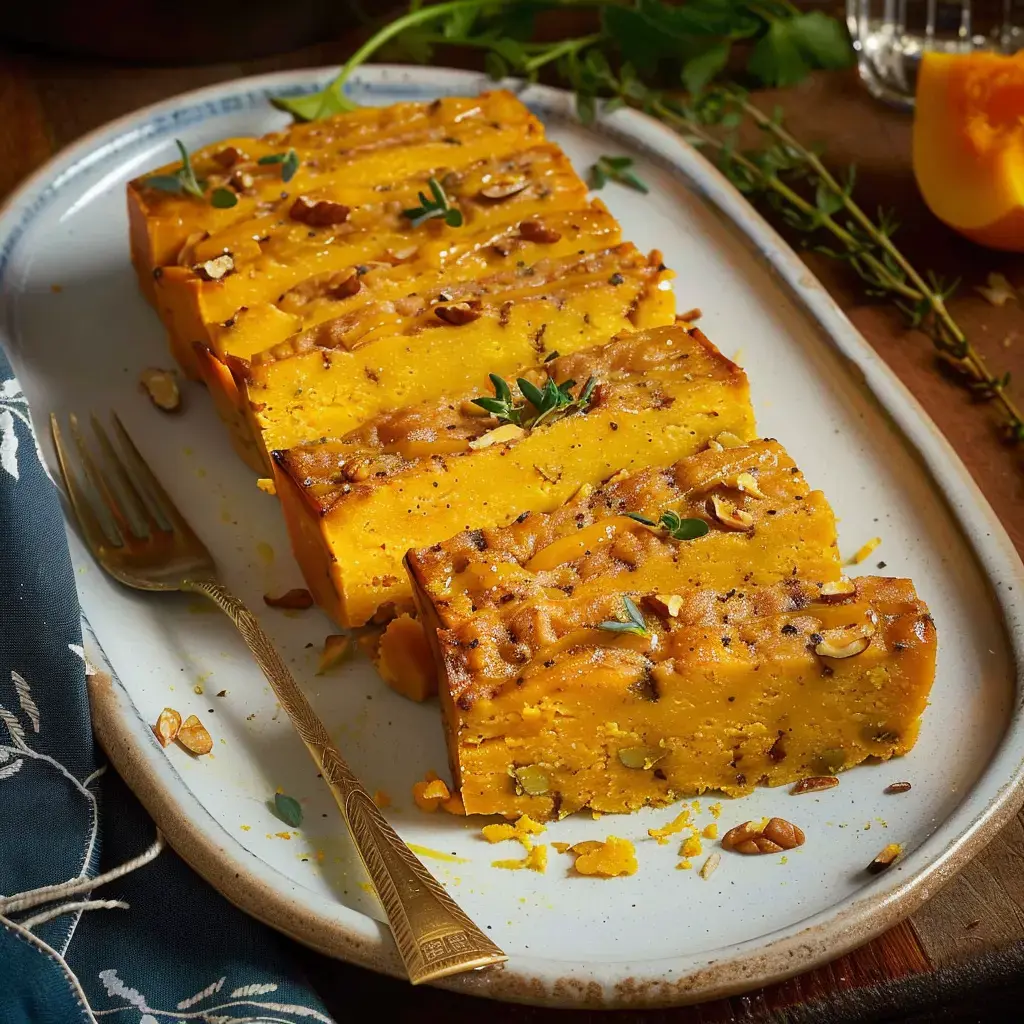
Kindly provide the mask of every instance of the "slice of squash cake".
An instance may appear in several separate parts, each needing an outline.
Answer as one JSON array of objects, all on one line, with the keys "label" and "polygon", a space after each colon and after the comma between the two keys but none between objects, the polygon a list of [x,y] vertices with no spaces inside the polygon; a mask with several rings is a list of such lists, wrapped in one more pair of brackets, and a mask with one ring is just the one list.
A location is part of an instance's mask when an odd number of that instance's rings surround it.
[{"label": "slice of squash cake", "polygon": [[475,403],[483,388],[379,415],[338,440],[309,444],[275,452],[276,482],[297,559],[318,602],[343,625],[362,625],[384,604],[401,611],[411,606],[411,589],[400,561],[408,549],[433,544],[470,525],[506,525],[527,509],[546,511],[562,505],[583,484],[597,484],[620,471],[669,464],[725,431],[745,440],[754,434],[754,421],[746,375],[694,328],[677,325],[621,335],[608,343],[539,363],[494,384],[502,394]]}]

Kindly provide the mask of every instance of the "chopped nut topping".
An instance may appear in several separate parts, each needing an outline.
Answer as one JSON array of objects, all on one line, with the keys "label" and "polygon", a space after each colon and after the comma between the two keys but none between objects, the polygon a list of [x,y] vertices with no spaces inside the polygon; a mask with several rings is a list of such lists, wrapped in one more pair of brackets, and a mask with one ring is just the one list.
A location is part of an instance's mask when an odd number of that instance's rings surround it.
[{"label": "chopped nut topping", "polygon": [[528,220],[521,223],[519,230],[521,236],[525,241],[541,244],[553,244],[561,239],[561,233],[537,221]]},{"label": "chopped nut topping", "polygon": [[331,226],[343,223],[347,220],[351,211],[346,205],[328,200],[312,201],[304,196],[299,196],[292,205],[289,211],[290,218],[313,227]]},{"label": "chopped nut topping", "polygon": [[231,176],[229,180],[230,187],[235,191],[241,193],[249,193],[253,189],[254,183],[254,179],[252,175],[243,171],[236,171]]},{"label": "chopped nut topping", "polygon": [[177,382],[176,374],[172,371],[155,368],[146,368],[140,374],[140,383],[155,406],[166,412],[173,412],[179,410],[181,403],[181,397]]},{"label": "chopped nut topping", "polygon": [[867,867],[867,871],[872,874],[877,874],[883,872],[895,862],[902,852],[902,846],[897,843],[892,843],[885,846],[882,850]]},{"label": "chopped nut topping", "polygon": [[822,584],[820,591],[820,596],[824,601],[837,600],[841,600],[853,595],[856,593],[856,585],[852,580],[844,576],[838,580]]},{"label": "chopped nut topping", "polygon": [[210,753],[213,747],[213,740],[208,731],[196,715],[190,715],[179,728],[177,735],[178,741],[191,752],[198,756]]},{"label": "chopped nut topping", "polygon": [[526,189],[529,184],[528,180],[523,178],[494,182],[482,188],[478,194],[480,198],[491,200],[503,200],[519,193]]},{"label": "chopped nut topping", "polygon": [[213,160],[224,169],[230,169],[243,158],[241,152],[232,145],[221,150],[213,155]]},{"label": "chopped nut topping", "polygon": [[316,675],[322,675],[338,665],[348,656],[352,649],[351,636],[340,634],[332,634],[325,638],[324,646],[319,659]]},{"label": "chopped nut topping", "polygon": [[177,737],[182,721],[181,714],[172,708],[164,708],[153,727],[154,732],[162,747],[167,747]]},{"label": "chopped nut topping", "polygon": [[762,499],[767,496],[760,489],[754,476],[751,473],[745,472],[737,475],[735,482],[736,487],[742,492],[748,494],[752,497]]},{"label": "chopped nut topping", "polygon": [[728,505],[713,494],[706,503],[706,510],[715,520],[728,529],[739,531],[748,531],[752,529],[754,521],[752,514],[742,510]]},{"label": "chopped nut topping", "polygon": [[313,597],[306,588],[294,588],[277,597],[265,594],[263,598],[265,603],[270,607],[297,610],[304,610],[313,606]]},{"label": "chopped nut topping", "polygon": [[454,326],[462,326],[479,319],[481,314],[475,304],[468,302],[459,302],[446,306],[435,306],[434,315],[444,322]]},{"label": "chopped nut topping", "polygon": [[709,439],[707,443],[707,448],[713,451],[720,452],[724,450],[724,447],[721,443],[714,439]]},{"label": "chopped nut topping", "polygon": [[722,858],[719,853],[715,852],[710,855],[700,869],[699,874],[702,879],[708,880],[718,867]]},{"label": "chopped nut topping", "polygon": [[815,645],[814,652],[820,656],[835,659],[844,659],[861,654],[870,646],[871,638],[862,633],[846,630],[835,630]]},{"label": "chopped nut topping", "polygon": [[679,595],[660,595],[656,594],[647,596],[644,603],[657,614],[663,617],[677,617],[684,604],[684,598]]},{"label": "chopped nut topping", "polygon": [[832,788],[838,786],[840,781],[836,776],[817,776],[803,779],[797,782],[791,790],[791,795],[798,795],[811,792],[816,792]]},{"label": "chopped nut topping", "polygon": [[801,829],[784,819],[773,816],[767,823],[748,821],[731,829],[723,836],[721,843],[724,849],[748,855],[774,853],[795,848],[805,843],[805,835]]},{"label": "chopped nut topping", "polygon": [[222,279],[235,269],[233,257],[227,253],[193,267],[194,272],[204,281],[218,281]]},{"label": "chopped nut topping", "polygon": [[478,450],[502,443],[508,443],[520,439],[527,433],[522,427],[514,424],[504,424],[470,441],[468,446],[474,450]]},{"label": "chopped nut topping", "polygon": [[884,789],[884,793],[889,794],[899,794],[910,791],[912,787],[911,783],[906,781],[901,781],[892,783]]}]

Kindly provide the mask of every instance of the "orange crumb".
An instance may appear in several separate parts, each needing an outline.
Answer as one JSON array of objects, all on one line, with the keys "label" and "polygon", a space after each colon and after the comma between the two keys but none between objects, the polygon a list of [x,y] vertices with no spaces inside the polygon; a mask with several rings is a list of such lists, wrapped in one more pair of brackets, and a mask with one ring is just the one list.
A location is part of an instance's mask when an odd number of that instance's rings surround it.
[{"label": "orange crumb", "polygon": [[656,840],[661,845],[667,844],[669,836],[679,833],[690,823],[690,809],[684,808],[670,823],[662,827],[648,830],[648,835]]},{"label": "orange crumb", "polygon": [[574,867],[577,873],[590,876],[610,877],[635,874],[638,868],[634,845],[630,841],[609,835],[604,842],[588,841],[576,844],[570,850],[577,855]]},{"label": "orange crumb", "polygon": [[713,840],[718,838],[718,827],[716,823],[710,823],[703,829],[702,834],[704,838]]},{"label": "orange crumb", "polygon": [[376,806],[380,809],[385,809],[391,806],[392,802],[390,795],[386,791],[378,789],[373,793],[373,800]]}]

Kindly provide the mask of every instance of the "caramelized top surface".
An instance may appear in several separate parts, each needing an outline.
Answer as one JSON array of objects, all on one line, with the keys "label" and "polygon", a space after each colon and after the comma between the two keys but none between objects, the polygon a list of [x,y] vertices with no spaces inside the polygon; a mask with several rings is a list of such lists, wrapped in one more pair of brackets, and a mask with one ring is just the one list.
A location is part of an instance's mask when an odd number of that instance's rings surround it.
[{"label": "caramelized top surface", "polygon": [[[610,595],[561,617],[551,616],[548,637],[534,646],[510,639],[515,625],[503,635],[492,622],[468,639],[465,629],[441,630],[439,639],[453,702],[464,712],[504,696],[529,703],[592,679],[604,686],[627,688],[643,699],[656,700],[669,675],[718,670],[764,669],[764,675],[749,677],[759,685],[770,686],[773,666],[788,670],[796,668],[826,677],[835,672],[876,665],[887,656],[904,656],[912,662],[917,652],[932,653],[936,630],[927,609],[908,579],[865,577],[854,581],[848,596],[824,597],[821,584],[793,579],[776,584],[718,591],[709,587],[686,591],[668,605],[665,595],[635,595],[646,630],[642,635],[612,632],[597,627],[597,623],[625,618],[621,595]],[[824,650],[855,651],[848,657],[825,657]]]},{"label": "caramelized top surface", "polygon": [[[373,488],[381,478],[391,477],[426,459],[472,456],[471,442],[499,428],[499,420],[472,403],[473,398],[492,395],[492,385],[482,383],[480,388],[464,395],[450,396],[381,414],[339,440],[307,444],[274,454],[274,458],[322,513],[346,496]],[[521,376],[541,388],[550,380],[559,385],[575,382],[569,393],[578,395],[589,379],[596,383],[586,410],[569,415],[628,415],[674,402],[664,389],[671,384],[734,380],[739,384],[746,380],[742,370],[720,353],[698,329],[675,325],[620,335],[611,342],[536,364],[510,376],[507,381],[517,404],[523,404],[516,380]],[[541,431],[558,420],[534,428]]]}]

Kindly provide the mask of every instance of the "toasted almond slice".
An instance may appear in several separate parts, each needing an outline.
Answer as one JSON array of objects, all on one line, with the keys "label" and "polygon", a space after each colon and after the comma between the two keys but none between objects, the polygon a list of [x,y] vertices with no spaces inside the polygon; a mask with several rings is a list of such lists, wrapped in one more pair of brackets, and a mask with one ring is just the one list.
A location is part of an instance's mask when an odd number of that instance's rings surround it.
[{"label": "toasted almond slice", "polygon": [[833,601],[842,600],[856,594],[856,585],[852,580],[844,576],[838,580],[825,583],[820,587],[820,596],[822,600],[829,601]]},{"label": "toasted almond slice", "polygon": [[523,178],[499,180],[487,185],[479,191],[478,196],[485,199],[494,200],[503,200],[519,193],[528,187],[529,181]]},{"label": "toasted almond slice", "polygon": [[190,715],[181,726],[177,734],[178,741],[191,752],[198,756],[210,753],[213,747],[213,741],[210,734],[196,715]]},{"label": "toasted almond slice", "polygon": [[820,656],[835,659],[844,659],[861,654],[870,646],[871,638],[862,634],[848,639],[839,638],[833,639],[827,638],[815,645],[814,652]]},{"label": "toasted almond slice", "polygon": [[898,858],[902,852],[902,846],[897,843],[890,843],[884,847],[881,851],[867,867],[867,871],[872,874],[878,874],[890,867]]},{"label": "toasted almond slice", "polygon": [[181,714],[174,709],[165,707],[159,716],[152,729],[161,745],[166,748],[177,737],[182,721]]},{"label": "toasted almond slice", "polygon": [[348,656],[352,649],[352,641],[350,636],[342,634],[332,634],[325,637],[324,646],[319,658],[316,675],[322,675],[337,666]]},{"label": "toasted almond slice", "polygon": [[754,520],[751,514],[743,510],[730,506],[713,494],[708,500],[706,504],[707,513],[727,529],[738,531],[748,531],[752,529]]},{"label": "toasted almond slice", "polygon": [[482,449],[496,444],[512,442],[525,436],[526,432],[523,428],[514,424],[504,424],[470,441],[468,446],[474,450]]},{"label": "toasted almond slice", "polygon": [[712,438],[708,440],[707,444],[707,448],[713,451],[720,452],[724,450],[724,446],[717,440]]},{"label": "toasted almond slice", "polygon": [[235,269],[233,257],[228,252],[220,256],[197,265],[193,267],[194,272],[203,280],[212,282],[221,280]]},{"label": "toasted almond slice", "polygon": [[700,877],[705,880],[708,880],[718,867],[721,860],[721,855],[716,852],[709,856],[699,871]]},{"label": "toasted almond slice", "polygon": [[883,791],[886,794],[899,794],[910,791],[912,787],[911,783],[906,781],[898,781],[900,782],[895,782],[886,787]]},{"label": "toasted almond slice", "polygon": [[309,591],[304,588],[294,588],[277,597],[265,594],[263,600],[269,607],[296,610],[304,610],[313,606],[313,598]]},{"label": "toasted almond slice", "polygon": [[798,795],[806,793],[822,791],[828,789],[836,787],[840,784],[840,780],[834,776],[818,776],[816,777],[808,777],[797,782],[790,791],[792,795]]},{"label": "toasted almond slice", "polygon": [[156,368],[145,368],[140,375],[140,383],[154,405],[165,412],[173,412],[179,410],[181,403],[181,398],[176,376],[173,371]]},{"label": "toasted almond slice", "polygon": [[748,472],[744,472],[737,475],[735,482],[736,488],[752,497],[760,499],[765,498],[765,494],[761,491],[754,476]]}]

